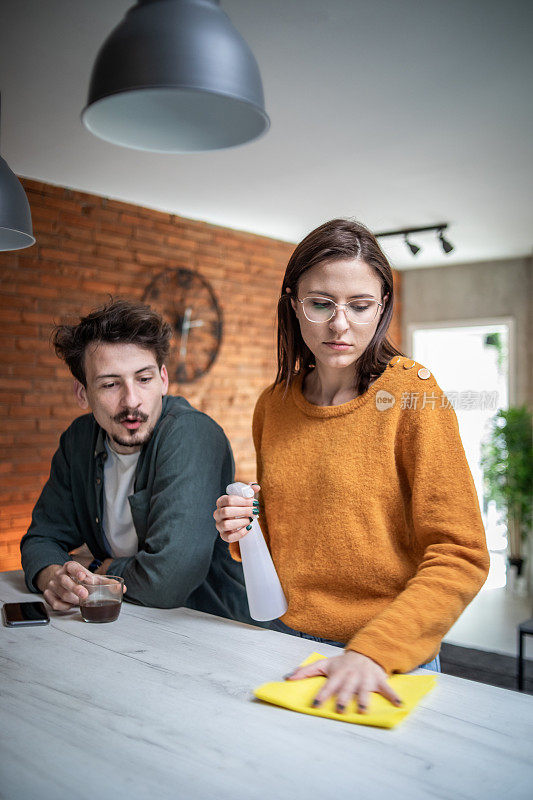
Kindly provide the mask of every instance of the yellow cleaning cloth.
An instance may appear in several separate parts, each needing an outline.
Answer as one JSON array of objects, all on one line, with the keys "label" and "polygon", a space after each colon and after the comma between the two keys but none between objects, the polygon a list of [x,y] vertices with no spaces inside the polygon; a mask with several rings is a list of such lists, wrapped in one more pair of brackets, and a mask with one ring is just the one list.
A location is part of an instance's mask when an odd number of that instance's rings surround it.
[{"label": "yellow cleaning cloth", "polygon": [[[374,692],[370,694],[368,709],[365,714],[358,713],[356,699],[352,700],[343,714],[335,712],[335,698],[331,697],[319,708],[312,707],[311,702],[326,681],[326,677],[320,676],[293,681],[289,680],[264,684],[254,690],[254,695],[259,699],[294,711],[363,725],[392,728],[404,719],[415,707],[423,696],[433,688],[436,682],[436,676],[424,675],[417,676],[396,674],[389,678],[388,683],[403,701],[403,707],[396,707],[381,695]],[[313,653],[299,666],[304,666],[325,658],[317,653]]]}]

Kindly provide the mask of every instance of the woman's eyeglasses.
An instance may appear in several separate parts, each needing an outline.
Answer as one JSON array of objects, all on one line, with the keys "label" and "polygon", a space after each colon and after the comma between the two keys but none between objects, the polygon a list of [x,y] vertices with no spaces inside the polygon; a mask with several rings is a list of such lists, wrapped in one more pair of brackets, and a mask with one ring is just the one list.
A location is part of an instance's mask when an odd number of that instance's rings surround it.
[{"label": "woman's eyeglasses", "polygon": [[345,304],[339,304],[331,299],[318,296],[311,296],[297,301],[302,304],[305,317],[309,321],[315,323],[325,323],[332,319],[335,315],[338,309],[343,309],[348,322],[356,324],[370,324],[375,318],[379,309],[383,304],[372,298],[364,298],[353,300]]}]

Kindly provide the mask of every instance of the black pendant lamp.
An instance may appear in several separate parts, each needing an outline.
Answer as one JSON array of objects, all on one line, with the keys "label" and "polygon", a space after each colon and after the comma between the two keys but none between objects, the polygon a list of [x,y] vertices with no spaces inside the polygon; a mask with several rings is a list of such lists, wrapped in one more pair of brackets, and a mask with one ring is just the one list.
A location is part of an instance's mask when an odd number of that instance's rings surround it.
[{"label": "black pendant lamp", "polygon": [[205,151],[233,147],[255,139],[268,129],[270,122],[265,110],[261,78],[256,61],[250,49],[220,7],[218,0],[138,0],[112,32],[99,51],[92,73],[87,106],[82,113],[83,124],[96,136],[121,146],[142,150],[166,153]]},{"label": "black pendant lamp", "polygon": [[[7,251],[20,249],[28,247],[35,243],[33,232],[31,214],[29,203],[21,182],[9,167],[5,160],[0,155],[0,251]],[[1,96],[0,98],[0,121],[1,119]]]}]

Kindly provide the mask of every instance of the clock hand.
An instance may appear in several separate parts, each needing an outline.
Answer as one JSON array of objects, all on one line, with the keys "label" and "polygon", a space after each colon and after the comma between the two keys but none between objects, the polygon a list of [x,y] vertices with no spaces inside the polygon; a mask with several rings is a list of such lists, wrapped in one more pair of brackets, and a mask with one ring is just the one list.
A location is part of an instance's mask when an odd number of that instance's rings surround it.
[{"label": "clock hand", "polygon": [[182,323],[180,349],[180,357],[186,358],[189,329],[202,326],[204,324],[203,320],[199,320],[191,321],[192,312],[192,308],[186,308]]}]

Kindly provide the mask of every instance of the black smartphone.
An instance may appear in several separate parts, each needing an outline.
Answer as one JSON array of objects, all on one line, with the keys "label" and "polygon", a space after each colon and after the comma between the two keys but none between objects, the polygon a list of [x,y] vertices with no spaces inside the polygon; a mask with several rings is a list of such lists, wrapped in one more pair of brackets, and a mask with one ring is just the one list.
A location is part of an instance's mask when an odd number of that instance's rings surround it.
[{"label": "black smartphone", "polygon": [[47,610],[43,602],[31,602],[9,603],[5,603],[2,608],[5,626],[14,627],[49,624],[50,619]]}]

